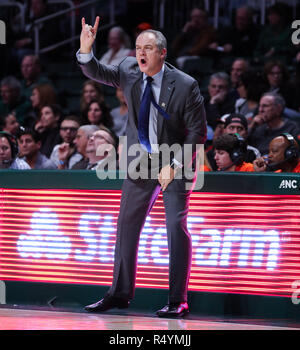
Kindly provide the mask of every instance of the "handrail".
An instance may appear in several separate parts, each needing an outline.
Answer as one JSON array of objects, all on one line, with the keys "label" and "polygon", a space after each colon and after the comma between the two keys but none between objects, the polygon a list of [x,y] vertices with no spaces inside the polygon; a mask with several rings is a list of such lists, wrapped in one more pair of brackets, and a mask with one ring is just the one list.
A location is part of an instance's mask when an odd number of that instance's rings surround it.
[{"label": "handrail", "polygon": [[21,30],[24,30],[25,26],[25,5],[22,4],[15,1],[5,1],[7,2],[2,2],[0,3],[0,7],[4,6],[11,7],[18,7],[20,11],[21,15]]},{"label": "handrail", "polygon": [[[78,5],[74,5],[69,9],[59,11],[53,14],[51,14],[36,20],[33,23],[35,40],[34,41],[34,50],[36,55],[43,53],[48,52],[56,48],[64,45],[74,41],[78,39],[80,35],[75,35],[75,10],[97,3],[100,0],[90,0],[85,2]],[[72,13],[74,17],[72,17],[74,21],[74,31],[71,35],[71,38],[62,41],[44,48],[40,50],[39,43],[39,28],[38,24],[43,23],[57,17],[70,12]],[[101,26],[101,30],[110,26],[114,23],[114,0],[111,0],[110,13],[110,23],[107,25]],[[95,16],[94,6],[91,7],[91,13]]]}]

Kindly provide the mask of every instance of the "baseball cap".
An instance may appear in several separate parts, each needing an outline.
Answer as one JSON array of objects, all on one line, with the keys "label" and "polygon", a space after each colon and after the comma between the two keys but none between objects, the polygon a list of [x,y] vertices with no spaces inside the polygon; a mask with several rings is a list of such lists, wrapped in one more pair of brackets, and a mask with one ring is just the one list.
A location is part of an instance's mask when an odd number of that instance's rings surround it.
[{"label": "baseball cap", "polygon": [[247,131],[248,127],[248,123],[246,118],[244,115],[236,113],[230,113],[232,114],[228,114],[221,117],[221,121],[223,118],[224,122],[224,127],[226,128],[229,124],[234,123],[239,123],[244,126],[244,127]]}]

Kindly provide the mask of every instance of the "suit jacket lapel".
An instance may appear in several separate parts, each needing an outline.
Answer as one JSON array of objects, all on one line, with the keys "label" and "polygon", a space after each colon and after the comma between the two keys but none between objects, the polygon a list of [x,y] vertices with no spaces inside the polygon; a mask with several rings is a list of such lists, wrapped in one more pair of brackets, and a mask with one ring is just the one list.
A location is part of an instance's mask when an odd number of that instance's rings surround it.
[{"label": "suit jacket lapel", "polygon": [[[165,65],[165,69],[160,93],[159,103],[160,107],[166,111],[167,113],[167,110],[174,88],[175,79],[172,73],[172,70],[169,69],[167,65]],[[157,128],[157,136],[159,141],[161,134],[161,133],[163,129],[163,125],[165,121],[164,117],[158,113]]]},{"label": "suit jacket lapel", "polygon": [[137,80],[133,83],[132,92],[132,103],[134,111],[134,117],[135,125],[138,126],[138,118],[141,100],[141,95],[142,91],[141,87],[142,81],[142,74],[140,74]]}]

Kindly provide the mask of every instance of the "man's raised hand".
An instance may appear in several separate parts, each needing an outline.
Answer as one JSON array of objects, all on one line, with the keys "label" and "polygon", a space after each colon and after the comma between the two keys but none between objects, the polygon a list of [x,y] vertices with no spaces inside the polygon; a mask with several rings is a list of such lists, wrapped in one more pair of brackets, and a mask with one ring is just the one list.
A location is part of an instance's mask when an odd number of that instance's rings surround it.
[{"label": "man's raised hand", "polygon": [[82,29],[80,37],[80,53],[90,53],[92,48],[92,46],[95,40],[99,24],[99,16],[97,16],[93,28],[92,26],[85,23],[85,19],[83,16],[82,21]]}]

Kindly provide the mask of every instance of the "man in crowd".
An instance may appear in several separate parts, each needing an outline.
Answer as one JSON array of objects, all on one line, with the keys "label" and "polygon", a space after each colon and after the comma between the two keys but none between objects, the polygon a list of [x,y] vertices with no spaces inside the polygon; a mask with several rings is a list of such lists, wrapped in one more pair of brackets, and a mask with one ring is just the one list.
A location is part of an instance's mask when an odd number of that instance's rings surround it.
[{"label": "man in crowd", "polygon": [[207,121],[210,126],[215,129],[218,120],[222,115],[234,112],[235,108],[235,104],[236,98],[230,92],[230,79],[227,73],[223,72],[219,72],[211,75],[208,87],[209,96],[205,103],[205,107],[207,116]]},{"label": "man in crowd", "polygon": [[269,145],[269,151],[267,159],[261,157],[253,162],[254,170],[259,172],[266,171],[285,172],[300,173],[299,147],[297,142],[290,133],[284,133],[279,136],[273,138]]},{"label": "man in crowd", "polygon": [[44,155],[40,153],[41,143],[40,135],[35,131],[31,129],[26,128],[22,129],[18,135],[18,141],[20,152],[22,159],[28,163],[31,169],[56,169],[57,167],[53,162]]},{"label": "man in crowd", "polygon": [[107,158],[114,154],[115,164],[109,164],[109,166],[116,166],[116,159],[115,140],[112,134],[108,129],[104,127],[100,127],[100,129],[94,132],[87,142],[86,152],[89,162],[86,169],[95,170],[109,170],[108,166]]},{"label": "man in crowd", "polygon": [[9,169],[26,170],[30,169],[30,166],[23,160],[19,158],[18,157],[19,151],[17,142],[16,138],[12,135],[6,132],[1,131],[0,134],[0,169]]},{"label": "man in crowd", "polygon": [[80,161],[82,159],[82,155],[77,152],[74,142],[80,123],[77,117],[72,115],[65,117],[61,123],[60,128],[60,134],[62,141],[62,143],[55,145],[51,154],[50,158],[55,165],[56,163],[57,169],[71,169],[73,165]]},{"label": "man in crowd", "polygon": [[72,166],[72,169],[78,170],[87,168],[89,161],[88,157],[87,156],[86,149],[89,138],[92,136],[95,131],[99,130],[99,126],[93,125],[84,125],[80,126],[74,139],[74,143],[76,147],[78,153],[82,155],[82,159],[76,163]]},{"label": "man in crowd", "polygon": [[[223,134],[234,134],[236,133],[243,137],[246,143],[247,143],[248,133],[248,123],[246,118],[241,114],[233,113],[222,116],[221,120],[224,126]],[[258,149],[254,147],[247,144],[246,148],[247,146],[245,157],[245,162],[251,163],[257,158],[261,155]],[[217,171],[217,165],[214,157],[215,151],[214,149],[210,149],[206,154],[212,170]]]},{"label": "man in crowd", "polygon": [[38,56],[34,55],[27,55],[22,59],[21,66],[21,73],[23,78],[21,81],[21,85],[22,93],[28,100],[32,94],[32,92],[34,85],[44,83],[51,84],[51,81],[44,75],[42,75],[41,68],[41,64],[39,59]]},{"label": "man in crowd", "polygon": [[245,159],[247,148],[245,141],[239,134],[225,134],[220,136],[215,140],[213,144],[215,151],[215,160],[219,171],[236,171],[245,172],[254,171],[253,164],[245,162]]},{"label": "man in crowd", "polygon": [[261,98],[259,104],[259,113],[252,120],[249,126],[250,130],[248,140],[250,145],[254,146],[260,151],[262,155],[268,153],[269,144],[273,138],[283,133],[290,133],[293,137],[297,138],[300,133],[300,129],[297,123],[286,118],[283,113],[285,106],[285,102],[282,96],[274,92],[266,92]]}]

